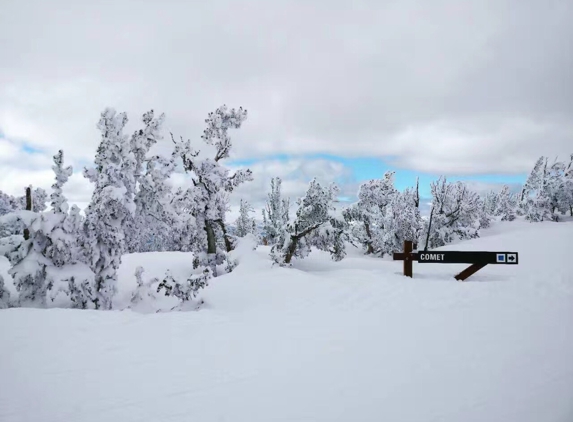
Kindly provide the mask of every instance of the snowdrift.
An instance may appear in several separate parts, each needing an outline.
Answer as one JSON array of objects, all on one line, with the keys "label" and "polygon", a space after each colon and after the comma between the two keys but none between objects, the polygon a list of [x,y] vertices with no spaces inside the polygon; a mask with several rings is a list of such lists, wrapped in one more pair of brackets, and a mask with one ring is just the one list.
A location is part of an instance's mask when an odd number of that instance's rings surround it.
[{"label": "snowdrift", "polygon": [[[520,266],[488,266],[465,282],[456,282],[453,277],[464,265],[414,265],[414,279],[401,276],[401,262],[365,256],[355,249],[341,262],[332,262],[327,254],[316,252],[290,269],[271,267],[267,248],[245,245],[234,254],[242,262],[233,273],[214,279],[200,295],[204,303],[197,312],[169,312],[100,311],[13,309],[0,311],[0,421],[150,422],[167,421],[362,421],[567,422],[573,419],[573,260],[568,257],[573,243],[573,222],[531,224],[518,221],[497,224],[479,239],[441,248],[445,250],[517,250],[520,254]],[[189,253],[150,253],[124,256],[117,304],[128,306],[131,289],[135,286],[134,268],[142,264],[148,277],[162,276],[167,268],[184,274],[192,265]],[[0,272],[6,273],[6,262],[0,261]]]}]

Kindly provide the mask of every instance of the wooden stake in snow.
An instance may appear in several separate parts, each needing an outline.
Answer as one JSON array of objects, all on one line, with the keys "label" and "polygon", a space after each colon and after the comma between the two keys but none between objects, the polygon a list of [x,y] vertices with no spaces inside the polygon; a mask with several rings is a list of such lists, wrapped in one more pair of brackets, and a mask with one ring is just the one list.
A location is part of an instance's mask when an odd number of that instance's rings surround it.
[{"label": "wooden stake in snow", "polygon": [[[404,241],[404,252],[396,253],[393,254],[393,260],[404,260],[404,276],[412,277],[413,272],[412,265],[414,259],[419,263],[431,263],[454,264],[466,263],[473,264],[455,276],[455,279],[461,281],[465,280],[472,275],[489,264],[518,265],[518,252],[500,252],[478,251],[425,251],[419,252],[412,249],[412,241]],[[413,248],[416,249],[416,244]]]},{"label": "wooden stake in snow", "polygon": [[[26,190],[26,210],[31,211],[32,211],[32,202],[31,187],[27,187]],[[29,228],[25,228],[23,233],[25,241],[26,240],[28,240],[30,236]]]}]

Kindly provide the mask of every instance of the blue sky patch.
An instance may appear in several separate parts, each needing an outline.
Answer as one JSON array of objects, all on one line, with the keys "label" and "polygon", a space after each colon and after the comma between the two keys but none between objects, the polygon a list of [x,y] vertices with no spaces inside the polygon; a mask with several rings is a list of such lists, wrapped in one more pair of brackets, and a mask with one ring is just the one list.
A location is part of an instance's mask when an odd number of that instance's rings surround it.
[{"label": "blue sky patch", "polygon": [[[360,182],[373,179],[381,178],[386,171],[392,170],[396,172],[395,177],[395,182],[397,189],[402,190],[406,188],[415,186],[417,177],[419,177],[420,183],[420,195],[426,197],[430,197],[430,183],[439,178],[439,174],[426,173],[407,169],[403,169],[389,165],[382,159],[370,157],[362,157],[348,158],[325,154],[317,154],[301,156],[296,156],[284,154],[270,156],[260,159],[252,159],[234,160],[229,163],[235,166],[247,166],[266,161],[275,161],[285,162],[291,159],[304,159],[308,160],[317,159],[322,159],[337,162],[342,164],[351,170],[354,180]],[[478,182],[486,184],[499,184],[518,185],[525,182],[527,174],[507,175],[495,174],[458,175],[447,175],[448,181],[455,181]]]}]

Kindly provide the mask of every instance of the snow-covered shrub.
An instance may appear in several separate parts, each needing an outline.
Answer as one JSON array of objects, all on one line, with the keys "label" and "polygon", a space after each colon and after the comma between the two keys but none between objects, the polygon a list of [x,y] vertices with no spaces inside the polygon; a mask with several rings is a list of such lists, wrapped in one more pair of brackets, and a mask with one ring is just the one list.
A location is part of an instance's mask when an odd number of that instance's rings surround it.
[{"label": "snow-covered shrub", "polygon": [[157,290],[158,293],[164,291],[165,296],[174,296],[183,302],[187,302],[195,298],[200,290],[207,286],[209,280],[212,276],[210,268],[205,268],[202,274],[192,274],[184,280],[174,277],[168,269],[164,279],[159,283]]},{"label": "snow-covered shrub", "polygon": [[271,249],[270,255],[274,262],[282,266],[289,266],[294,257],[301,259],[309,255],[311,245],[330,252],[334,260],[341,260],[345,255],[345,246],[342,237],[345,233],[343,220],[334,213],[335,209],[333,203],[339,190],[334,184],[324,188],[314,178],[310,184],[305,196],[297,201],[298,206],[295,221],[284,226],[278,234],[275,245]]},{"label": "snow-covered shrub", "polygon": [[153,288],[153,285],[159,283],[159,278],[153,278],[146,281],[143,279],[144,267],[138,266],[135,272],[136,282],[137,286],[132,295],[131,300],[132,305],[136,305],[146,301],[150,301],[152,302],[156,300],[155,292],[157,291],[157,288]]}]

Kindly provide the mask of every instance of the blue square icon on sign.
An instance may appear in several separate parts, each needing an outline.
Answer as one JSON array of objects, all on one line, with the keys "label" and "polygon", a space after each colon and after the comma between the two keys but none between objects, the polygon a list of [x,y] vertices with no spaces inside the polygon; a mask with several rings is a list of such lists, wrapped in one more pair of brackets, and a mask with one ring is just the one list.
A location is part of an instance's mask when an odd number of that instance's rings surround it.
[{"label": "blue square icon on sign", "polygon": [[496,262],[501,263],[505,263],[506,261],[506,255],[504,254],[497,254],[496,257]]}]

